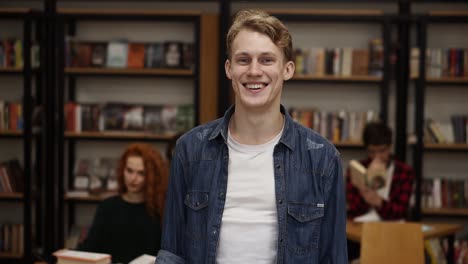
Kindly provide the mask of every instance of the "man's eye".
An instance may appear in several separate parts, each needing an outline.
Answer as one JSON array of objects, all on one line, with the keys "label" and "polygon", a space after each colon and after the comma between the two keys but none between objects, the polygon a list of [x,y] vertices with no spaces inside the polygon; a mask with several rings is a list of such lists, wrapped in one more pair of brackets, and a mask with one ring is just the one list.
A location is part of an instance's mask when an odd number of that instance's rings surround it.
[{"label": "man's eye", "polygon": [[239,64],[247,64],[249,61],[249,59],[247,58],[238,58],[237,61]]},{"label": "man's eye", "polygon": [[262,64],[270,64],[274,62],[275,61],[271,58],[263,58],[260,60]]}]

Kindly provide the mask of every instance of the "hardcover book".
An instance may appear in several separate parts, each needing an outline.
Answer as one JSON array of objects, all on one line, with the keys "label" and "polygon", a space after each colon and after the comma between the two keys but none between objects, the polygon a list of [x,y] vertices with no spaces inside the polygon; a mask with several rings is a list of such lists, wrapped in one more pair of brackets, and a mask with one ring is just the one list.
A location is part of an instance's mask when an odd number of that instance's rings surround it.
[{"label": "hardcover book", "polygon": [[386,180],[386,175],[385,171],[377,171],[369,172],[359,161],[355,160],[351,160],[349,163],[351,181],[353,185],[360,189],[367,187],[376,190],[381,188],[385,186]]}]

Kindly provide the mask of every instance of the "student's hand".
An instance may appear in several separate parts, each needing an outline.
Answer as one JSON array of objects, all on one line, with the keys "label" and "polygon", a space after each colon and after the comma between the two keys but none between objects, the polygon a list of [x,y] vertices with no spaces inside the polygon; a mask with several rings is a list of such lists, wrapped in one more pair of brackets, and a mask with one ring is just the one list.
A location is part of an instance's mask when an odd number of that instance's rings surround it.
[{"label": "student's hand", "polygon": [[383,200],[377,193],[377,192],[367,187],[360,190],[360,193],[364,200],[370,205],[378,209],[382,206],[383,202]]},{"label": "student's hand", "polygon": [[385,163],[380,159],[378,158],[376,158],[372,160],[372,161],[369,165],[368,169],[368,173],[369,175],[373,175],[385,173],[386,169]]}]

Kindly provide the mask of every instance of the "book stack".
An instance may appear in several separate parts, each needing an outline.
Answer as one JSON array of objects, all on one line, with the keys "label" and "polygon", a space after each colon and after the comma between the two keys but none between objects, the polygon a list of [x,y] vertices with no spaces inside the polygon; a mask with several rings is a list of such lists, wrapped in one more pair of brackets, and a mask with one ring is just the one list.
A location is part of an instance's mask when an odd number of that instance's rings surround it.
[{"label": "book stack", "polygon": [[371,76],[382,77],[383,73],[383,44],[381,39],[375,39],[370,41],[369,45],[369,49],[358,49],[349,47],[343,48],[325,48],[321,47],[303,48],[295,49],[294,54],[296,69],[295,73],[298,75],[303,75],[322,76],[327,75],[348,77],[355,76]]},{"label": "book stack", "polygon": [[21,255],[24,253],[24,228],[23,224],[18,224],[6,223],[1,226],[0,233],[0,253],[7,253]]},{"label": "book stack", "polygon": [[194,63],[194,45],[191,43],[176,41],[171,41],[152,43],[139,43],[129,42],[125,40],[116,40],[108,42],[97,42],[76,40],[68,36],[66,46],[66,67],[90,67],[113,68],[132,68],[136,69],[151,68],[168,68],[193,69]]},{"label": "book stack", "polygon": [[53,254],[57,259],[57,264],[111,264],[111,256],[108,254],[96,253],[80,251],[64,249],[54,252]]},{"label": "book stack", "polygon": [[377,116],[375,111],[370,110],[366,112],[341,111],[337,112],[332,112],[322,111],[312,108],[307,109],[303,108],[290,108],[289,112],[293,120],[320,133],[323,136],[329,140],[336,143],[341,142],[360,142],[363,130],[366,124],[369,122],[377,120]]},{"label": "book stack", "polygon": [[[18,39],[10,38],[11,39],[0,40],[0,67],[11,68],[22,68],[24,63],[23,62],[23,44],[22,40]],[[34,68],[39,66],[39,47],[37,44],[33,44],[31,48],[31,66]]]},{"label": "book stack", "polygon": [[24,177],[22,167],[17,159],[10,160],[0,163],[0,192],[8,193],[17,192],[23,192],[24,188],[24,183],[23,181]]},{"label": "book stack", "polygon": [[138,105],[122,103],[84,104],[73,102],[67,102],[64,107],[66,130],[71,132],[94,131],[137,131],[158,134],[170,134],[183,133],[194,127],[194,120],[195,116],[194,112],[193,105]]},{"label": "book stack", "polygon": [[[426,48],[426,77],[432,78],[453,77],[451,78],[462,77],[468,77],[468,48]],[[419,76],[419,64],[420,50],[416,46],[411,49],[410,67],[411,77],[415,78]]]},{"label": "book stack", "polygon": [[9,102],[0,100],[0,131],[7,131],[5,130],[14,131],[22,131],[24,126],[23,121],[23,111],[22,104],[18,102]]}]

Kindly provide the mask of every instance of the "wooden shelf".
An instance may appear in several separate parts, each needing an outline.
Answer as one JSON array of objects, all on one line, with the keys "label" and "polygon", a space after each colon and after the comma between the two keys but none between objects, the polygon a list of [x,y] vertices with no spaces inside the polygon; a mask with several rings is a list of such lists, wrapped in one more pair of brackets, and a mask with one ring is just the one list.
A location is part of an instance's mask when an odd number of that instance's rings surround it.
[{"label": "wooden shelf", "polygon": [[65,197],[65,200],[69,202],[79,202],[90,203],[99,202],[105,199],[118,194],[117,192],[108,192],[94,195],[90,194],[81,194],[77,195],[72,193],[67,193]]},{"label": "wooden shelf", "polygon": [[172,141],[176,136],[175,134],[171,134],[163,135],[149,133],[143,132],[121,131],[113,131],[109,132],[65,132],[65,138],[88,139],[119,139],[138,140],[138,139],[142,140],[147,139],[145,140]]},{"label": "wooden shelf", "polygon": [[424,144],[424,149],[429,150],[468,150],[468,144],[457,143],[447,144],[436,144],[430,143],[432,144]]},{"label": "wooden shelf", "polygon": [[0,14],[25,14],[31,11],[31,9],[29,8],[0,8]]},{"label": "wooden shelf", "polygon": [[337,81],[342,82],[378,82],[382,81],[382,77],[368,76],[343,76],[325,75],[321,76],[313,75],[294,75],[292,79],[292,80],[305,81],[328,81],[333,82]]},{"label": "wooden shelf", "polygon": [[0,200],[19,200],[23,199],[23,193],[15,192],[0,192]]},{"label": "wooden shelf", "polygon": [[103,9],[81,8],[58,8],[57,13],[65,15],[88,15],[125,16],[133,16],[137,15],[146,16],[168,16],[166,17],[175,16],[197,16],[201,15],[201,11],[189,10],[172,10],[150,9]]},{"label": "wooden shelf", "polygon": [[121,69],[119,68],[85,68],[74,67],[70,68],[65,68],[65,73],[72,75],[125,75],[148,76],[185,76],[189,77],[194,75],[193,70],[187,69],[167,69],[145,68],[138,69],[126,68]]},{"label": "wooden shelf", "polygon": [[383,11],[379,10],[355,9],[352,10],[344,9],[301,9],[291,8],[293,9],[265,9],[266,12],[273,15],[281,14],[286,15],[323,15],[344,16],[380,16],[384,14]]},{"label": "wooden shelf", "polygon": [[442,77],[438,78],[426,78],[426,82],[431,83],[439,83],[458,84],[468,84],[468,77]]},{"label": "wooden shelf", "polygon": [[468,11],[460,10],[439,10],[437,11],[430,11],[429,14],[431,16],[468,16]]},{"label": "wooden shelf", "polygon": [[22,255],[17,253],[1,252],[0,253],[0,259],[20,259],[24,256]]},{"label": "wooden shelf", "polygon": [[0,67],[0,73],[21,73],[23,70],[23,68],[7,67]]},{"label": "wooden shelf", "polygon": [[334,145],[338,148],[364,148],[364,146],[362,142],[356,142],[349,141],[345,142],[334,142]]},{"label": "wooden shelf", "polygon": [[422,209],[422,214],[425,215],[431,215],[450,216],[468,216],[468,208],[433,208],[429,209]]},{"label": "wooden shelf", "polygon": [[0,137],[21,137],[23,134],[23,132],[21,131],[4,130],[2,130],[4,131],[0,130]]}]

